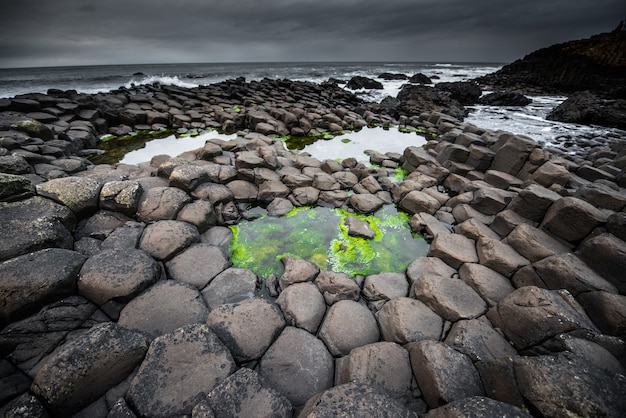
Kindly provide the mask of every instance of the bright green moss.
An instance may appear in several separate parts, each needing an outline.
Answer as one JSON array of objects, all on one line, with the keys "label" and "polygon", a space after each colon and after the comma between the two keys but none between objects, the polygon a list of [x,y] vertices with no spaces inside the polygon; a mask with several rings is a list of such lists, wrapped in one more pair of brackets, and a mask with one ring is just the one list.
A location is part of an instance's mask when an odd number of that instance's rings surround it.
[{"label": "bright green moss", "polygon": [[[343,272],[352,276],[359,274],[366,275],[379,273],[384,271],[401,272],[416,258],[425,255],[428,250],[428,244],[422,239],[413,237],[408,226],[409,216],[388,204],[375,215],[360,215],[341,210],[322,208],[296,208],[283,217],[263,217],[253,221],[244,221],[230,228],[234,232],[230,248],[232,253],[231,260],[235,267],[246,268],[265,278],[272,274],[278,276],[282,275],[283,267],[280,261],[285,255],[306,259],[316,264],[322,269]],[[370,240],[358,237],[350,237],[345,222],[346,216],[355,216],[367,222],[376,233],[375,238]]]}]

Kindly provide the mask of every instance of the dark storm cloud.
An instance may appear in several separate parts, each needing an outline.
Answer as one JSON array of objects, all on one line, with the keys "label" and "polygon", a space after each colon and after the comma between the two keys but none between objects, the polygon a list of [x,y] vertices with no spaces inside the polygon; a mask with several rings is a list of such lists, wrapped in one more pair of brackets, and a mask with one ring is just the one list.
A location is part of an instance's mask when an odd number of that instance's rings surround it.
[{"label": "dark storm cloud", "polygon": [[93,2],[82,0],[34,0],[26,1],[4,0],[0,6],[0,66],[170,62],[178,62],[366,60],[371,61],[405,60],[410,61],[487,61],[508,62],[544,46],[611,30],[626,13],[621,0],[572,1],[568,0],[532,0],[505,3],[498,0],[262,0],[113,0]]}]

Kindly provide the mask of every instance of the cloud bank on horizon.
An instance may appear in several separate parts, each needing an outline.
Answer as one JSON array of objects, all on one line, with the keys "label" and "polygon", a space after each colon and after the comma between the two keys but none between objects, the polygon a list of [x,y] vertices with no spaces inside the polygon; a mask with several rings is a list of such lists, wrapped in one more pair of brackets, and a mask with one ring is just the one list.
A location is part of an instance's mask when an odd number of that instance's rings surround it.
[{"label": "cloud bank on horizon", "polygon": [[510,62],[539,48],[612,30],[626,14],[623,0],[530,0],[506,3],[498,0],[262,0],[114,0],[100,1],[76,0],[8,0],[0,3],[0,68],[16,67],[142,63],[332,61]]}]

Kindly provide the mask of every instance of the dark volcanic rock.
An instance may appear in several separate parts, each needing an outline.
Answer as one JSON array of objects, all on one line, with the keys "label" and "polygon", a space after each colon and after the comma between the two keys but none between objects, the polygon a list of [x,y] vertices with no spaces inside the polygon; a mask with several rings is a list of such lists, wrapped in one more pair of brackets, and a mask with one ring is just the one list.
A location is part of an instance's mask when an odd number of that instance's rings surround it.
[{"label": "dark volcanic rock", "polygon": [[554,109],[547,115],[546,119],[563,122],[590,125],[598,125],[626,129],[626,100],[622,99],[606,99],[599,97],[592,93],[585,91],[574,94]]},{"label": "dark volcanic rock", "polygon": [[626,31],[599,34],[587,39],[570,41],[540,49],[504,67],[498,71],[478,79],[481,84],[491,85],[501,88],[510,88],[565,93],[588,90],[604,95],[623,96],[626,83]]},{"label": "dark volcanic rock", "polygon": [[370,78],[361,76],[356,76],[351,78],[348,82],[346,86],[351,89],[359,89],[363,88],[368,89],[383,89],[383,85],[379,82]]},{"label": "dark volcanic rock", "polygon": [[481,89],[475,82],[446,82],[444,83],[439,83],[435,85],[435,89],[441,91],[448,93],[451,97],[453,99],[458,101],[464,105],[470,105],[476,103],[482,94]]},{"label": "dark volcanic rock", "polygon": [[479,98],[478,103],[482,105],[501,106],[525,106],[531,103],[533,101],[522,94],[517,92],[507,91],[500,91],[488,94]]},{"label": "dark volcanic rock", "polygon": [[441,91],[432,87],[419,85],[405,85],[398,94],[397,99],[401,102],[396,108],[399,114],[408,116],[419,115],[426,111],[442,112],[461,120],[466,114],[463,104]]}]

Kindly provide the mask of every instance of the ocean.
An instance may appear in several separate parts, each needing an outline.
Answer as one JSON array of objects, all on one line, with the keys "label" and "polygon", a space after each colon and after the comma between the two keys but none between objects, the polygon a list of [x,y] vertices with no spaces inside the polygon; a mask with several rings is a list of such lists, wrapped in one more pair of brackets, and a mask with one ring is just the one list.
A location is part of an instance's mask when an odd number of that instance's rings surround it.
[{"label": "ocean", "polygon": [[[8,98],[27,93],[45,93],[48,89],[75,90],[82,93],[92,93],[106,92],[124,86],[158,83],[189,87],[210,84],[243,76],[247,81],[260,80],[264,78],[302,81],[323,82],[333,78],[346,81],[356,75],[374,78],[383,83],[384,89],[355,92],[366,100],[378,102],[388,96],[395,97],[406,81],[376,79],[383,72],[411,75],[421,73],[430,77],[434,83],[470,80],[496,71],[504,65],[500,63],[423,63],[409,62],[387,63],[341,63],[300,62],[296,63],[231,63],[151,64],[0,69],[0,98]],[[545,119],[546,115],[566,98],[558,96],[529,96],[534,102],[524,107],[469,106],[469,116],[465,120],[482,128],[507,131],[528,136],[546,146],[558,148],[571,153],[580,145],[607,136],[623,136],[623,132],[611,128],[593,127],[549,121]]]}]

